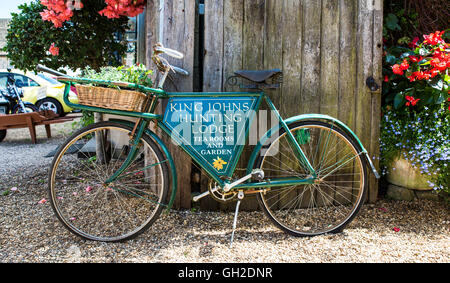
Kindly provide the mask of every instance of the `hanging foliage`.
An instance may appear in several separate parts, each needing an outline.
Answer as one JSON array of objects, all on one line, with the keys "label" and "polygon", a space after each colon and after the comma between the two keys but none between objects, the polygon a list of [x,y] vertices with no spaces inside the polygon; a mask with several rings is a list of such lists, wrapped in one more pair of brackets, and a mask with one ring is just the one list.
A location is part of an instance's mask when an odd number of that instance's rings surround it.
[{"label": "hanging foliage", "polygon": [[19,5],[20,12],[12,14],[12,18],[9,24],[8,33],[6,37],[7,43],[4,49],[7,53],[11,64],[22,70],[33,70],[37,64],[42,64],[54,69],[65,67],[74,69],[90,67],[97,70],[106,65],[118,66],[122,64],[121,60],[127,49],[125,42],[119,40],[117,35],[125,32],[128,27],[128,17],[122,16],[113,18],[104,16],[99,12],[107,8],[107,4],[102,0],[65,1],[61,0],[37,0],[28,4]]},{"label": "hanging foliage", "polygon": [[[81,0],[41,0],[41,4],[45,6],[46,8],[41,14],[43,20],[52,22],[56,28],[61,27],[63,22],[70,20],[74,13],[74,10],[79,10],[83,8],[83,4]],[[106,7],[98,11],[99,14],[111,19],[118,18],[122,16],[135,17],[143,12],[146,4],[146,0],[104,0]]]}]

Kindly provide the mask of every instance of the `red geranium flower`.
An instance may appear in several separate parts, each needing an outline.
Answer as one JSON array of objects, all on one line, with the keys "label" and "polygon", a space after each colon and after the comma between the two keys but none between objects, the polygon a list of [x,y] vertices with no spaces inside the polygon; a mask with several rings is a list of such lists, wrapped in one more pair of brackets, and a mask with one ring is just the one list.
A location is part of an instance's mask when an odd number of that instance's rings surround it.
[{"label": "red geranium flower", "polygon": [[122,16],[134,17],[143,12],[145,7],[145,0],[105,0],[107,7],[99,12],[100,14],[109,18],[118,18]]},{"label": "red geranium flower", "polygon": [[409,43],[409,47],[412,49],[416,47],[417,45],[418,40],[419,42],[419,37],[415,37],[412,41],[412,42]]},{"label": "red geranium flower", "polygon": [[396,64],[392,66],[392,71],[393,69],[394,74],[401,75],[403,75],[404,72],[403,71],[400,66],[401,65]]},{"label": "red geranium flower", "polygon": [[404,59],[400,66],[401,70],[407,70],[409,68],[409,64],[407,60],[405,59]]},{"label": "red geranium flower", "polygon": [[409,56],[409,59],[413,62],[419,62],[423,60],[423,57],[422,56],[418,57],[414,56]]},{"label": "red geranium flower", "polygon": [[407,106],[415,106],[420,99],[416,99],[412,96],[406,96],[405,99],[407,100],[406,105]]},{"label": "red geranium flower", "polygon": [[431,78],[433,78],[438,75],[439,75],[440,72],[439,71],[437,68],[435,68],[430,71]]},{"label": "red geranium flower", "polygon": [[[41,4],[45,6],[47,9],[40,13],[41,16],[44,21],[51,21],[54,25],[55,28],[61,28],[64,21],[70,20],[73,15],[73,12],[71,8],[66,5],[70,2],[66,2],[62,0],[41,0]],[[82,7],[81,1],[78,6]]]},{"label": "red geranium flower", "polygon": [[424,35],[425,41],[424,39],[424,43],[432,45],[444,44],[446,42],[442,39],[442,35],[443,35],[445,31],[437,31],[434,33],[432,33],[428,35]]},{"label": "red geranium flower", "polygon": [[445,71],[447,68],[447,62],[440,62],[434,66],[440,71]]},{"label": "red geranium flower", "polygon": [[59,54],[59,48],[55,46],[55,43],[52,43],[49,49],[49,52],[54,56],[60,55]]}]

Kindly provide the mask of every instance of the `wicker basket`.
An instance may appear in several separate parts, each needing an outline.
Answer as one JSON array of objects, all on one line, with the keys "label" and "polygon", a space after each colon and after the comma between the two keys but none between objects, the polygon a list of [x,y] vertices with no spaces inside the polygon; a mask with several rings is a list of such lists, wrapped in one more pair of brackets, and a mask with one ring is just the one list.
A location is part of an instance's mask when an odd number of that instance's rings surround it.
[{"label": "wicker basket", "polygon": [[147,97],[145,94],[136,91],[128,90],[121,90],[110,88],[98,87],[96,86],[76,85],[76,87],[78,94],[78,104],[84,105],[105,108],[118,110],[129,111],[141,112]]}]

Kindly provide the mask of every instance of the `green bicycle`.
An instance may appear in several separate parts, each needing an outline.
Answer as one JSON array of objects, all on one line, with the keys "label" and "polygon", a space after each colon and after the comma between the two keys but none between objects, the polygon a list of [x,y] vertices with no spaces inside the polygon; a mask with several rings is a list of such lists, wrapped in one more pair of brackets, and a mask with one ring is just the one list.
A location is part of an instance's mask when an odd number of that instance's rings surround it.
[{"label": "green bicycle", "polygon": [[[171,154],[162,140],[149,126],[153,121],[153,129],[158,128],[171,137],[206,173],[211,179],[208,191],[193,198],[195,202],[208,195],[219,201],[237,201],[231,243],[233,239],[240,202],[247,195],[256,194],[262,209],[272,222],[283,231],[296,236],[312,236],[341,231],[358,213],[367,193],[368,167],[379,177],[364,147],[356,135],[343,123],[329,116],[317,114],[306,114],[284,119],[264,91],[203,93],[167,92],[161,89],[170,70],[186,75],[184,70],[172,66],[159,55],[163,54],[182,59],[182,54],[158,44],[153,58],[163,76],[156,89],[133,84],[68,77],[58,77],[66,86],[64,100],[70,107],[101,113],[137,118],[136,123],[122,119],[112,119],[90,125],[76,132],[61,145],[54,157],[49,174],[49,191],[52,206],[58,218],[71,232],[90,240],[112,242],[128,240],[140,234],[153,224],[165,207],[168,211],[173,205],[177,188],[177,175]],[[70,87],[75,84],[113,85],[135,90],[145,94],[147,98],[140,111],[127,111],[72,103],[68,99]],[[263,101],[266,102],[276,123],[258,141],[250,157],[245,176],[238,176],[236,168],[244,148],[248,143],[250,126]],[[265,86],[276,87],[278,83],[264,84],[282,74],[280,70],[265,71],[236,71],[237,77],[245,78],[260,87]],[[154,112],[159,101],[167,101],[163,116]],[[44,67],[39,67],[41,71],[56,72]]]}]

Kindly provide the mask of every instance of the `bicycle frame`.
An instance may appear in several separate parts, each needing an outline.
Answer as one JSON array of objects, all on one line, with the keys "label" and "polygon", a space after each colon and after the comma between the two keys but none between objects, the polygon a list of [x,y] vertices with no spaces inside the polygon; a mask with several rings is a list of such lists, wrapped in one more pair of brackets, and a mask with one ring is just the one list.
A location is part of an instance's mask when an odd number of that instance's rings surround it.
[{"label": "bicycle frame", "polygon": [[[167,93],[166,97],[170,99],[163,120],[157,125],[167,134],[198,164],[204,169],[211,178],[221,186],[230,181],[236,171],[236,167],[241,157],[244,147],[249,135],[250,126],[256,114],[260,108],[262,100],[266,102],[275,115],[281,126],[287,130],[290,143],[296,153],[298,158],[303,161],[311,176],[315,176],[315,172],[293,135],[289,132],[287,127],[276,108],[267,95],[263,92],[221,92],[215,93],[211,92],[199,93],[194,93],[188,92],[186,93]],[[186,101],[195,100],[197,104],[201,103],[206,104],[215,102],[216,106],[219,103],[230,103],[229,101],[236,101],[240,100],[252,102],[248,109],[248,114],[245,118],[245,124],[244,129],[234,141],[235,144],[240,140],[245,142],[236,145],[228,152],[231,152],[229,160],[226,160],[227,168],[221,173],[211,165],[211,161],[201,155],[192,143],[179,135],[174,134],[174,128],[171,124],[168,116],[171,112],[168,106],[174,101],[183,101],[183,97]],[[253,185],[247,183],[245,188],[252,188],[261,187],[260,183]],[[278,182],[274,181],[270,186],[276,186]],[[213,109],[213,112],[220,112],[221,115],[225,113]],[[309,178],[308,181],[302,180],[300,183],[310,182]],[[201,143],[200,148],[205,146]],[[290,185],[294,185],[295,182]]]},{"label": "bicycle frame", "polygon": [[[161,147],[169,162],[173,180],[172,179],[173,188],[170,200],[167,205],[169,210],[173,204],[177,188],[177,176],[172,156],[162,140],[153,132],[148,129],[149,121],[154,121],[159,128],[173,139],[177,145],[183,149],[219,186],[223,187],[231,182],[246,143],[235,145],[228,160],[226,170],[219,170],[204,158],[193,144],[184,140],[182,136],[174,133],[173,115],[175,108],[170,103],[174,101],[191,100],[196,101],[208,101],[234,99],[232,100],[242,99],[251,103],[247,109],[249,113],[245,118],[245,131],[240,133],[239,139],[243,134],[244,142],[248,140],[250,126],[255,114],[260,108],[263,99],[279,121],[278,126],[268,131],[264,137],[264,141],[272,134],[282,128],[286,131],[288,140],[297,158],[310,173],[306,179],[296,178],[282,178],[271,180],[254,182],[248,181],[234,187],[233,190],[248,190],[281,186],[289,186],[314,183],[316,179],[316,172],[303,152],[297,140],[288,128],[293,119],[284,120],[268,96],[263,92],[180,92],[174,93],[166,92],[160,89],[154,89],[132,84],[125,84],[121,86],[133,88],[153,96],[157,99],[170,99],[164,115],[153,114],[157,103],[152,103],[145,112],[134,112],[101,108],[71,103],[68,98],[70,87],[74,82],[81,83],[93,83],[107,85],[115,84],[113,82],[94,80],[67,78],[60,78],[61,81],[66,83],[64,98],[65,103],[72,108],[102,113],[139,118],[134,125],[134,135],[131,152],[122,166],[107,182],[113,182],[119,175],[123,173],[133,160],[136,149],[143,135],[148,134]],[[354,136],[361,146],[361,154],[365,154],[370,165],[374,168],[368,157],[367,152],[355,134],[343,124],[336,120],[332,122],[344,127]],[[247,174],[254,163],[258,153],[264,143],[259,142],[252,154],[247,170]],[[131,122],[120,120],[115,121],[133,126]],[[321,114],[321,119],[333,119]],[[301,120],[305,118],[298,116],[296,120]]]}]

